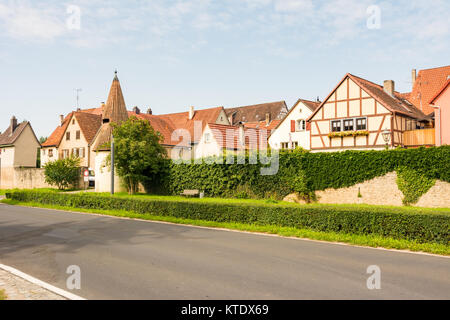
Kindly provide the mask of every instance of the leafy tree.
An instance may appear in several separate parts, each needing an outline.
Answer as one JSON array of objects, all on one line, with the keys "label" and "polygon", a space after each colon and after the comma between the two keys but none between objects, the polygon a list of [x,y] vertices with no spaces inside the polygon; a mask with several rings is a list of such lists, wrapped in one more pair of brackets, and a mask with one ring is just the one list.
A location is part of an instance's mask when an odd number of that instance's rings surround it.
[{"label": "leafy tree", "polygon": [[123,180],[130,194],[137,193],[140,182],[145,186],[150,186],[155,183],[160,183],[160,177],[162,172],[167,169],[166,156],[166,151],[160,144],[163,140],[162,136],[159,132],[155,132],[148,121],[136,118],[132,117],[120,125],[112,124],[115,144],[115,165],[118,174]]},{"label": "leafy tree", "polygon": [[[41,167],[41,148],[38,148],[37,151],[37,156],[36,167],[39,168]],[[39,139],[40,144],[44,143],[47,139],[47,137],[44,137],[42,135]]]},{"label": "leafy tree", "polygon": [[80,177],[80,158],[68,157],[70,158],[60,159],[52,162],[48,162],[44,167],[45,180],[48,184],[56,186],[60,190],[68,189],[70,187],[76,187]]}]

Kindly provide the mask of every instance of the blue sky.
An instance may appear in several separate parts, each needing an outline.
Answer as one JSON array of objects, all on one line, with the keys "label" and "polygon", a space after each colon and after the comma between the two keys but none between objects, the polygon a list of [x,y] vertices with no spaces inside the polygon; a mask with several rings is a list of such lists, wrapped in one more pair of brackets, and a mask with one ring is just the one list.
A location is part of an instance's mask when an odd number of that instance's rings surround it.
[{"label": "blue sky", "polygon": [[[411,85],[411,68],[423,69],[450,64],[450,2],[446,0],[402,0],[394,1],[358,0],[186,0],[136,0],[120,1],[82,0],[67,2],[51,0],[33,1],[16,1],[0,0],[0,130],[7,128],[11,115],[31,121],[38,136],[48,136],[58,123],[58,115],[72,112],[76,103],[75,88],[81,88],[80,108],[98,107],[106,99],[115,68],[117,67],[128,109],[136,105],[144,109],[151,107],[155,114],[184,111],[191,105],[197,108],[220,106],[230,107],[282,100],[286,100],[289,107],[299,98],[309,99],[324,98],[343,76],[348,72],[378,83],[388,79],[396,80],[396,90],[409,92]],[[71,5],[80,9],[80,24],[78,29],[76,11],[68,11]],[[368,20],[380,22],[379,28],[368,28]],[[374,8],[379,8],[379,20],[373,20]]]}]

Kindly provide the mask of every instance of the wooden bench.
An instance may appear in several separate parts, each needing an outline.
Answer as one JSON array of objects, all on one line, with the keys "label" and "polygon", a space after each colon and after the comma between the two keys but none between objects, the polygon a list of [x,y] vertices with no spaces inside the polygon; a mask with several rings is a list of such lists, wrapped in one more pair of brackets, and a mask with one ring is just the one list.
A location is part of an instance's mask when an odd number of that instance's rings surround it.
[{"label": "wooden bench", "polygon": [[181,196],[192,197],[198,196],[200,195],[200,191],[198,190],[185,190],[180,194]]}]

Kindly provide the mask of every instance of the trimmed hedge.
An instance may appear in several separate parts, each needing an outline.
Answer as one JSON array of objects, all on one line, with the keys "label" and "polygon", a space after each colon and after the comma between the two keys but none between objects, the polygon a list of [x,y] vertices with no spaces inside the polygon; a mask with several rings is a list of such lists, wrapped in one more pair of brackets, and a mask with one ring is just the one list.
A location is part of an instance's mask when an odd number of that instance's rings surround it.
[{"label": "trimmed hedge", "polygon": [[276,194],[277,198],[282,198],[293,191],[285,182],[293,172],[303,172],[307,179],[306,184],[311,191],[323,190],[329,188],[341,188],[354,185],[394,171],[400,167],[405,167],[418,172],[429,178],[450,182],[450,146],[409,149],[399,149],[379,151],[352,151],[325,153],[313,153],[301,151],[280,152],[280,169],[277,175],[263,177],[260,173],[261,164],[248,165],[248,158],[245,164],[180,164],[170,163],[169,176],[164,187],[168,194],[178,194],[186,189],[200,189],[205,191],[207,195],[215,197],[231,196],[239,186],[244,186],[257,197],[262,198]]},{"label": "trimmed hedge", "polygon": [[307,228],[318,231],[365,235],[376,235],[400,239],[412,240],[422,243],[436,243],[448,245],[450,237],[450,214],[442,213],[432,213],[420,209],[409,212],[400,208],[369,207],[319,206],[299,206],[272,204],[229,204],[182,200],[138,199],[131,197],[115,197],[91,194],[70,194],[30,191],[19,191],[6,194],[8,198],[19,201],[56,205],[87,209],[124,210],[136,213],[220,222],[231,222],[261,225],[275,225],[284,227]]}]

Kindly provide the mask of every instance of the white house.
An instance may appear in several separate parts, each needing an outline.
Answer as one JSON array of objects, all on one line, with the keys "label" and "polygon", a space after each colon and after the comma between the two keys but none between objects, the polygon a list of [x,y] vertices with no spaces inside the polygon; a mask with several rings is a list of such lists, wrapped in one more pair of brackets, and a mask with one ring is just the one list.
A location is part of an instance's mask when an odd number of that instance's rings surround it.
[{"label": "white house", "polygon": [[269,144],[272,149],[294,149],[298,147],[308,150],[310,149],[310,130],[308,122],[306,121],[319,106],[321,102],[315,102],[302,99],[299,99],[289,112],[273,131],[269,138]]}]

